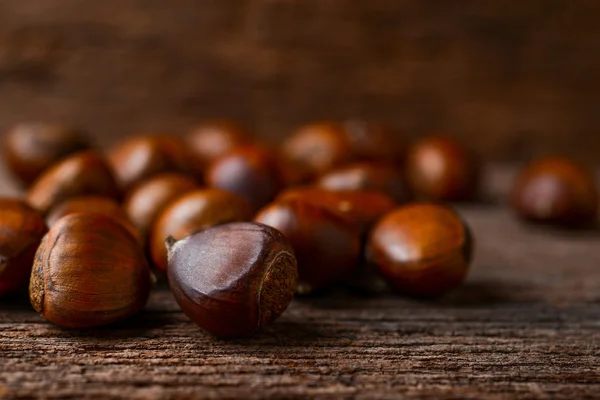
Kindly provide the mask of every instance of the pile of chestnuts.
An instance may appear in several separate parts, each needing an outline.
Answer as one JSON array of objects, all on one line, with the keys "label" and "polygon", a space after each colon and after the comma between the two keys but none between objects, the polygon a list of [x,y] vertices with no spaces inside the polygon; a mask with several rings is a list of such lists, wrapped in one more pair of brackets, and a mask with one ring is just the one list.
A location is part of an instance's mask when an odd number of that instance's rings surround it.
[{"label": "pile of chestnuts", "polygon": [[[217,337],[247,336],[280,317],[295,296],[319,293],[368,277],[385,282],[389,289],[411,297],[436,298],[459,286],[467,275],[473,252],[473,235],[464,220],[447,203],[480,199],[481,168],[477,157],[462,144],[440,135],[429,136],[409,145],[402,136],[385,125],[359,121],[317,122],[300,127],[274,149],[256,141],[241,125],[227,121],[215,121],[198,126],[183,136],[152,134],[132,136],[104,152],[94,146],[84,131],[68,126],[39,123],[19,124],[4,135],[3,150],[5,166],[25,191],[23,198],[0,198],[0,298],[28,290],[32,306],[44,319],[65,328],[88,328],[120,321],[142,310],[157,279],[166,279],[179,306],[201,329]],[[554,157],[538,160],[525,167],[517,177],[510,200],[515,213],[524,220],[569,227],[592,225],[596,220],[598,195],[593,174],[585,165],[567,158]]]}]

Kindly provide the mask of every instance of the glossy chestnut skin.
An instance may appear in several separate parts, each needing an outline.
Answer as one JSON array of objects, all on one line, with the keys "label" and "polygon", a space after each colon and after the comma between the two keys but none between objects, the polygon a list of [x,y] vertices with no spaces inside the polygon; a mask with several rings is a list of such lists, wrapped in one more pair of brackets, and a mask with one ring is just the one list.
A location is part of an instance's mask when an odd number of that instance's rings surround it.
[{"label": "glossy chestnut skin", "polygon": [[28,186],[34,182],[44,171],[60,160],[71,154],[90,148],[86,134],[81,130],[64,125],[45,123],[23,123],[15,126],[6,133],[3,142],[3,157],[8,169],[23,185]]},{"label": "glossy chestnut skin", "polygon": [[70,214],[57,221],[44,238],[36,254],[30,282],[30,299],[34,308],[45,319],[59,326],[71,328],[87,328],[112,323],[130,316],[142,308],[147,301],[150,289],[150,272],[143,253],[135,239],[116,219],[100,214],[89,213],[85,214]]},{"label": "glossy chestnut skin", "polygon": [[437,297],[460,285],[466,277],[471,259],[473,246],[471,234],[467,226],[453,210],[445,206],[427,203],[413,203],[401,207],[382,218],[371,231],[367,249],[367,259],[376,265],[381,273],[395,290],[416,297]]},{"label": "glossy chestnut skin", "polygon": [[218,120],[199,125],[193,128],[185,137],[186,142],[193,156],[198,169],[200,171],[207,167],[213,162],[219,158],[227,154],[236,148],[251,144],[252,141],[246,129],[234,122],[225,120]]},{"label": "glossy chestnut skin", "polygon": [[284,141],[282,145],[282,154],[286,159],[304,169],[313,176],[317,176],[328,171],[332,168],[342,165],[353,160],[353,147],[342,124],[330,121],[323,121],[302,126]]},{"label": "glossy chestnut skin", "polygon": [[197,181],[193,178],[189,176],[177,173],[165,173],[150,178],[135,186],[127,195],[124,202],[123,207],[129,219],[134,225],[140,233],[140,237],[146,242],[149,237],[151,229],[160,214],[172,201],[186,193],[190,192],[198,187]]},{"label": "glossy chestnut skin", "polygon": [[572,227],[591,225],[595,224],[599,198],[594,175],[591,169],[575,160],[564,157],[554,156],[537,160],[524,167],[519,173],[515,180],[511,196],[512,207],[515,213],[522,218],[536,222]]},{"label": "glossy chestnut skin", "polygon": [[43,237],[47,231],[44,221],[38,213],[23,201],[16,199],[0,198],[0,297],[9,296],[27,287],[35,253]]},{"label": "glossy chestnut skin", "polygon": [[242,198],[232,193],[217,189],[199,189],[187,193],[174,200],[161,212],[152,229],[150,241],[150,250],[152,261],[157,269],[164,272],[167,267],[167,252],[165,246],[165,239],[170,236],[175,240],[180,240],[198,231],[217,225],[233,222],[252,220],[252,207]]},{"label": "glossy chestnut skin", "polygon": [[162,135],[150,135],[133,137],[120,143],[108,152],[108,160],[114,171],[117,182],[125,192],[137,184],[150,177],[161,173],[172,172],[193,173],[193,164],[191,154],[181,139],[164,134]]},{"label": "glossy chestnut skin", "polygon": [[299,283],[298,290],[299,294],[307,294],[327,287],[350,275],[358,265],[360,249],[360,240],[358,231],[351,222],[326,208],[296,199],[272,203],[258,213],[254,221],[268,225],[280,231],[290,240],[298,261]]},{"label": "glossy chestnut skin", "polygon": [[291,188],[281,192],[275,201],[281,201],[298,199],[318,206],[326,208],[330,211],[342,216],[354,224],[354,225],[362,234],[366,233],[373,224],[381,217],[392,210],[397,207],[397,203],[390,197],[382,193],[370,191],[347,191],[335,192],[316,187],[309,187],[303,187]]},{"label": "glossy chestnut skin", "polygon": [[383,124],[361,120],[347,120],[343,124],[346,134],[351,145],[354,156],[357,160],[385,163],[397,166],[402,166],[405,160],[407,148],[406,142],[400,133]]},{"label": "glossy chestnut skin", "polygon": [[458,143],[448,138],[433,136],[422,139],[414,144],[408,152],[406,164],[406,171],[409,185],[414,195],[420,199],[439,201],[467,201],[475,199],[478,194],[481,168],[477,159],[470,151]]},{"label": "glossy chestnut skin", "polygon": [[404,174],[396,167],[386,164],[363,162],[351,164],[334,169],[323,175],[317,180],[316,185],[326,190],[333,191],[354,191],[361,190],[381,192],[391,197],[398,203],[405,203],[411,199]]},{"label": "glossy chestnut skin", "polygon": [[122,207],[117,201],[112,198],[100,196],[80,196],[67,199],[53,208],[46,218],[46,223],[51,228],[58,220],[67,215],[77,213],[99,213],[113,218],[120,222],[133,236],[139,239],[139,233],[133,225]]},{"label": "glossy chestnut skin", "polygon": [[96,153],[91,151],[85,151],[69,156],[44,172],[29,189],[26,196],[27,202],[44,216],[57,205],[68,198],[83,195],[96,195],[117,198],[121,195],[111,170],[106,161]]},{"label": "glossy chestnut skin", "polygon": [[169,238],[169,257],[168,280],[175,298],[185,314],[204,330],[215,336],[225,338],[246,336],[277,319],[285,310],[293,297],[297,282],[298,274],[293,250],[288,240],[278,231],[267,226],[248,222],[240,222],[221,225],[208,229],[176,242]]},{"label": "glossy chestnut skin", "polygon": [[277,159],[267,150],[259,147],[247,146],[235,149],[211,164],[205,175],[205,181],[208,186],[232,192],[244,198],[256,209],[261,207],[273,200],[283,185],[283,179],[279,171],[279,165]]}]

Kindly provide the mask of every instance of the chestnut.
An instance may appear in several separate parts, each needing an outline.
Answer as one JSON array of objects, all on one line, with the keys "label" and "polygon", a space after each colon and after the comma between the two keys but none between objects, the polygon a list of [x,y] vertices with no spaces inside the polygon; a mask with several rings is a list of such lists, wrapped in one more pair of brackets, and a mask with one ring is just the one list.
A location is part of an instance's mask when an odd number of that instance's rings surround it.
[{"label": "chestnut", "polygon": [[283,142],[282,147],[282,153],[284,157],[292,163],[297,165],[315,176],[319,175],[334,167],[342,165],[353,160],[353,148],[342,124],[330,121],[324,121],[310,124],[301,127]]},{"label": "chestnut", "polygon": [[283,179],[278,169],[279,165],[277,159],[268,150],[254,146],[246,146],[235,149],[212,163],[206,172],[205,181],[208,186],[232,192],[244,198],[256,209],[261,207],[273,200],[283,185]]},{"label": "chestnut", "polygon": [[120,193],[110,168],[104,159],[93,151],[84,151],[70,156],[61,161],[43,173],[29,189],[26,196],[28,203],[45,216],[56,205],[68,198],[83,195],[97,195],[118,198]]},{"label": "chestnut", "polygon": [[119,144],[111,149],[108,154],[108,160],[114,171],[116,179],[121,188],[126,191],[142,181],[154,175],[166,172],[174,172],[193,173],[193,166],[191,154],[186,147],[183,141],[178,138],[164,134],[133,137]]},{"label": "chestnut", "polygon": [[284,235],[274,229],[264,225],[247,222],[220,225],[200,232],[179,241],[169,238],[167,242],[169,247],[169,259],[168,278],[170,286],[176,300],[185,314],[202,329],[217,337],[237,337],[250,335],[260,328],[276,320],[285,310],[293,297],[297,282],[298,273],[293,249]]},{"label": "chestnut", "polygon": [[179,240],[196,232],[213,226],[230,222],[244,221],[252,219],[252,207],[242,198],[232,193],[217,189],[199,189],[187,193],[175,199],[161,212],[152,228],[150,240],[150,250],[152,261],[157,269],[164,272],[167,267],[167,252],[165,248],[165,239],[171,235],[175,240]]},{"label": "chestnut", "polygon": [[553,156],[539,159],[530,163],[519,172],[515,180],[511,196],[512,207],[515,213],[524,219],[536,222],[572,227],[590,225],[595,224],[598,205],[598,193],[593,171],[585,165],[575,160],[560,156]]},{"label": "chestnut", "polygon": [[472,255],[472,236],[469,229],[456,212],[446,206],[426,203],[413,203],[401,207],[383,217],[371,231],[367,248],[367,259],[376,265],[381,273],[395,290],[417,297],[435,297],[440,296],[461,284],[466,276]]},{"label": "chestnut", "polygon": [[360,120],[349,120],[344,122],[343,126],[347,137],[351,145],[354,156],[357,160],[385,163],[397,166],[403,166],[406,154],[407,146],[405,141],[400,133],[383,124]]},{"label": "chestnut", "polygon": [[24,202],[20,200],[8,198],[0,198],[0,297],[11,295],[27,287],[35,253],[41,241],[47,230],[42,217],[33,209]]},{"label": "chestnut", "polygon": [[193,177],[178,173],[165,173],[150,178],[142,182],[133,188],[126,196],[123,206],[128,217],[137,229],[144,242],[148,240],[152,226],[160,214],[169,203],[186,193],[190,192],[198,187],[197,181]]},{"label": "chestnut", "polygon": [[334,169],[323,175],[318,179],[316,185],[330,191],[354,191],[358,190],[377,191],[388,195],[398,203],[404,203],[411,199],[404,175],[398,168],[388,164],[362,162],[348,165]]},{"label": "chestnut", "polygon": [[218,120],[205,123],[195,127],[186,135],[185,139],[197,165],[198,170],[201,171],[217,159],[227,154],[238,147],[248,145],[252,142],[246,129],[234,122],[225,120]]},{"label": "chestnut", "polygon": [[316,187],[309,187],[303,187],[291,188],[281,192],[275,201],[281,201],[297,199],[322,207],[326,208],[330,211],[340,215],[351,221],[362,234],[366,233],[371,226],[382,216],[397,207],[397,203],[392,198],[385,194],[371,191],[345,191],[335,192]]},{"label": "chestnut", "polygon": [[274,202],[261,210],[253,221],[268,225],[279,230],[290,240],[298,261],[299,282],[298,291],[301,295],[324,289],[350,275],[358,265],[360,249],[360,243],[359,232],[350,221],[324,207],[297,199]]},{"label": "chestnut", "polygon": [[116,219],[97,213],[75,213],[66,216],[57,221],[44,237],[35,257],[30,283],[30,300],[35,310],[45,319],[59,326],[71,328],[87,328],[112,323],[130,316],[142,308],[148,299],[150,288],[150,271],[143,253],[135,239]]},{"label": "chestnut", "polygon": [[410,149],[407,156],[406,169],[409,185],[414,195],[421,199],[440,201],[467,201],[475,199],[478,194],[480,173],[480,165],[474,155],[467,149],[458,143],[448,138],[433,136],[422,139],[414,144]]},{"label": "chestnut", "polygon": [[118,221],[135,237],[139,239],[140,234],[133,225],[122,207],[117,201],[112,198],[99,196],[80,196],[67,199],[53,208],[46,218],[47,225],[51,227],[60,219],[67,215],[75,213],[99,213],[114,218]]},{"label": "chestnut", "polygon": [[63,125],[46,123],[37,123],[22,123],[15,126],[5,134],[3,146],[3,156],[8,169],[24,186],[29,186],[47,169],[60,160],[69,155],[82,150],[88,149],[90,145],[85,133],[76,128]]}]

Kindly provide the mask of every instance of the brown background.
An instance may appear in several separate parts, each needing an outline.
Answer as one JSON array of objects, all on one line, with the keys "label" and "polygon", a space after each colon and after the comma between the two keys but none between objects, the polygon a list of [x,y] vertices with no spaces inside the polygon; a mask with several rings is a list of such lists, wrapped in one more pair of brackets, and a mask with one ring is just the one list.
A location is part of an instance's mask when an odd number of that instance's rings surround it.
[{"label": "brown background", "polygon": [[258,0],[254,1],[192,0],[160,1],[112,0],[83,2],[75,0],[0,0],[0,131],[18,121],[30,119],[71,121],[90,128],[104,143],[131,132],[163,130],[182,132],[195,122],[208,117],[226,116],[240,119],[264,138],[277,138],[297,124],[312,119],[358,117],[386,121],[404,129],[411,136],[438,129],[454,133],[494,160],[512,160],[552,151],[563,151],[596,162],[600,151],[600,136],[597,132],[600,89],[600,3],[596,0],[458,0],[454,1],[412,0]]}]

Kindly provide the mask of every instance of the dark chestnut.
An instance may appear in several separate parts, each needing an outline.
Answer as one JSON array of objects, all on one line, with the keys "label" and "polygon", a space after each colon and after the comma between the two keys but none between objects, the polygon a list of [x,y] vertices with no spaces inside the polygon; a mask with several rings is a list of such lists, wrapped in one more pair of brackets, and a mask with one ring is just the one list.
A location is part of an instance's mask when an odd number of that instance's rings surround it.
[{"label": "dark chestnut", "polygon": [[277,229],[289,238],[298,260],[299,282],[298,293],[305,294],[325,288],[351,274],[358,265],[360,249],[360,240],[358,231],[351,222],[324,207],[319,206],[296,199],[273,203],[261,210],[255,218],[255,222],[263,223]]},{"label": "dark chestnut", "polygon": [[403,135],[390,127],[380,123],[358,120],[349,120],[344,123],[344,128],[352,149],[355,158],[359,160],[368,161],[374,161],[380,163],[387,163],[398,166],[403,165],[406,155],[407,145]]},{"label": "dark chestnut", "polygon": [[348,165],[334,169],[323,175],[317,180],[317,186],[330,191],[354,191],[358,190],[375,191],[381,192],[391,197],[398,203],[404,203],[411,199],[404,174],[398,168],[388,164],[372,163],[363,162]]},{"label": "dark chestnut", "polygon": [[246,200],[232,193],[217,189],[199,189],[187,193],[175,199],[161,212],[152,228],[150,243],[150,251],[153,262],[157,269],[165,271],[167,267],[167,254],[164,243],[167,237],[172,236],[175,240],[179,240],[196,232],[213,226],[231,222],[246,221],[252,219],[252,208]]},{"label": "dark chestnut", "polygon": [[440,201],[466,201],[475,199],[479,193],[480,166],[474,154],[457,142],[445,137],[427,137],[415,143],[409,150],[406,163],[406,170],[409,184],[414,195],[421,199]]},{"label": "dark chestnut", "polygon": [[378,222],[370,234],[367,250],[367,259],[376,265],[394,289],[406,294],[418,297],[437,297],[460,285],[467,274],[473,247],[471,234],[467,226],[453,210],[445,206],[425,203],[414,203],[400,207],[387,215]]},{"label": "dark chestnut", "polygon": [[23,184],[28,187],[47,169],[60,160],[69,155],[90,147],[86,134],[77,128],[57,124],[43,123],[23,123],[15,126],[7,132],[4,138],[3,149],[4,160],[9,171]]},{"label": "dark chestnut", "polygon": [[253,146],[246,146],[235,149],[212,163],[206,172],[205,181],[208,186],[232,192],[244,198],[256,209],[261,207],[273,200],[283,185],[283,179],[279,171],[279,165],[277,159],[268,151],[262,148]]},{"label": "dark chestnut", "polygon": [[165,173],[150,178],[134,187],[127,195],[125,200],[123,206],[127,215],[139,232],[142,239],[148,241],[151,229],[161,212],[165,209],[167,205],[177,198],[199,187],[195,178],[186,175],[175,173]]},{"label": "dark chestnut", "polygon": [[385,194],[371,191],[351,191],[335,192],[316,187],[299,187],[288,189],[280,193],[275,201],[281,201],[297,199],[322,207],[326,208],[330,211],[340,215],[352,222],[361,233],[366,233],[371,226],[382,216],[397,207],[397,203],[392,198]]},{"label": "dark chestnut", "polygon": [[35,253],[41,241],[47,230],[43,220],[37,212],[21,200],[6,198],[0,198],[0,297],[7,296],[27,287]]},{"label": "dark chestnut", "polygon": [[264,225],[247,222],[220,225],[195,234],[180,241],[168,240],[169,250],[168,279],[174,296],[184,313],[202,329],[217,337],[238,337],[248,335],[277,319],[285,310],[292,300],[297,283],[298,274],[293,250],[287,238],[277,230]]},{"label": "dark chestnut", "polygon": [[210,165],[215,160],[227,154],[236,148],[251,144],[251,139],[246,129],[234,122],[222,120],[205,123],[195,127],[186,136],[186,141],[197,165],[198,170],[202,170]]},{"label": "dark chestnut", "polygon": [[531,163],[523,168],[516,177],[511,196],[512,207],[516,214],[524,219],[544,223],[566,226],[578,226],[595,224],[599,198],[593,171],[582,163],[565,157],[555,156],[542,158]]},{"label": "dark chestnut", "polygon": [[119,144],[108,152],[108,160],[115,173],[116,180],[123,190],[128,190],[137,184],[154,175],[167,172],[175,172],[192,173],[194,169],[191,154],[181,139],[165,134],[161,135],[150,135],[133,137]]},{"label": "dark chestnut", "polygon": [[301,127],[285,140],[282,146],[282,153],[286,159],[304,169],[315,176],[319,175],[334,167],[342,165],[353,160],[353,148],[343,125],[339,123],[327,121],[309,124]]},{"label": "dark chestnut", "polygon": [[50,210],[63,201],[71,197],[86,195],[95,195],[118,198],[120,193],[110,168],[104,159],[96,153],[89,151],[73,154],[56,164],[42,174],[30,188],[27,194],[27,202],[45,216]]},{"label": "dark chestnut", "polygon": [[134,237],[116,219],[97,213],[70,214],[57,221],[44,238],[36,254],[30,281],[30,299],[34,308],[45,319],[59,326],[73,328],[88,328],[115,322],[133,314],[142,308],[148,299],[150,288],[150,272],[143,253]]}]

